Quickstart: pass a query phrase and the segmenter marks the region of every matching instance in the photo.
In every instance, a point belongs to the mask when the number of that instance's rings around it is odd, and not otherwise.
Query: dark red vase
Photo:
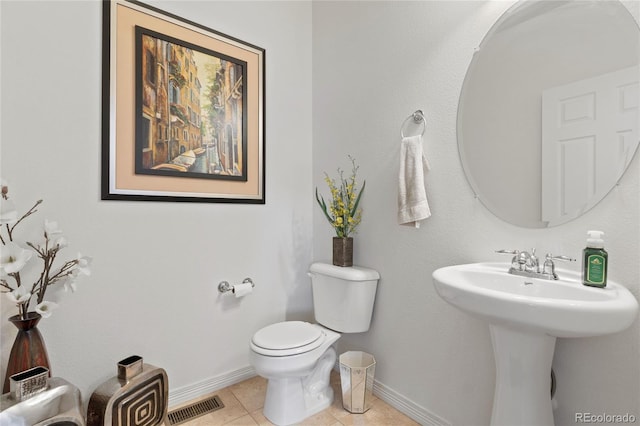
[[[41,319],[41,315],[35,312],[27,312],[27,319],[22,319],[19,314],[9,318],[9,321],[19,329],[11,350],[7,367],[3,390],[3,394],[10,391],[10,376],[37,366],[42,366],[50,369],[48,356],[44,340],[36,326]]]

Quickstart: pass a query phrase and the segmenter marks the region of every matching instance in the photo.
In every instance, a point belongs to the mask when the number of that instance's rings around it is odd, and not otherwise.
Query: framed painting
[[[116,200],[265,203],[265,50],[261,48],[137,1],[127,0],[103,0],[103,95],[102,136],[102,200]]]

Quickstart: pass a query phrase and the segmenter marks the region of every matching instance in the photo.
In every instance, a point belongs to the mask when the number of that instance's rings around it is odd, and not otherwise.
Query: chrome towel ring
[[[417,110],[405,119],[402,124],[401,129],[401,137],[405,138],[404,129],[408,122],[412,119],[414,123],[418,124],[422,124],[422,133],[421,131],[420,136],[424,135],[426,128],[426,118],[422,110]]]

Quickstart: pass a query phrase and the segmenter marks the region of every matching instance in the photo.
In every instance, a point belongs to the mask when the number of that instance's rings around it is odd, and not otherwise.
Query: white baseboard
[[[374,379],[373,394],[377,397],[420,424],[424,426],[450,426],[449,422],[433,413],[380,382]]]
[[[203,396],[232,385],[256,376],[255,369],[250,366],[237,370],[190,385],[175,389],[169,391],[169,407],[174,407],[199,398]],[[451,426],[449,422],[410,400],[391,388],[374,379],[374,384],[373,391],[374,395],[417,422],[424,426]],[[334,368],[339,372],[339,364]]]
[[[168,404],[170,408],[180,405],[199,398],[203,396],[216,391],[256,376],[255,369],[251,366],[226,373],[222,375],[176,389],[169,389],[169,399]]]

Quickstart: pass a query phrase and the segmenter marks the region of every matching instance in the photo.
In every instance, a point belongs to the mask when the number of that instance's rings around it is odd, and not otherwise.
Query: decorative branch
[[[51,310],[57,304],[43,300],[48,289],[51,285],[61,282],[64,278],[73,279],[80,273],[89,274],[88,266],[92,260],[86,256],[66,261],[58,269],[54,268],[59,251],[66,245],[64,237],[59,236],[52,240],[52,236],[62,233],[57,228],[57,223],[45,220],[44,227],[44,243],[36,244],[28,241],[23,243],[34,251],[28,250],[13,242],[14,233],[16,226],[35,213],[42,200],[38,200],[31,208],[18,219],[12,205],[7,210],[7,205],[3,206],[9,213],[3,212],[2,220],[5,226],[0,228],[0,241],[6,251],[0,263],[0,271],[15,280],[15,285],[10,284],[5,278],[0,278],[0,290],[15,302],[21,319],[26,319],[31,301],[35,296],[37,303],[35,311],[46,317],[50,315]],[[34,252],[42,262],[42,269],[28,291],[22,285],[21,271],[25,265],[32,257]],[[3,201],[7,200],[8,187],[2,184],[2,197]],[[1,235],[4,230],[6,235]]]
[[[38,200],[30,209],[11,226],[8,225],[10,224],[6,224],[7,232],[9,237],[9,241],[13,241],[12,234],[16,226],[26,218],[37,212],[36,207],[44,201],[42,200]],[[3,243],[4,245],[4,241],[3,239]]]

